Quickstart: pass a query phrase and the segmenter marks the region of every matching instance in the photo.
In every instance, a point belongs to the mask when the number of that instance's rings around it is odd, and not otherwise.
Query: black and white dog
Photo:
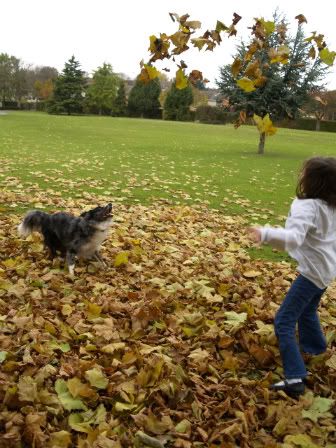
[[[112,203],[104,207],[97,207],[89,211],[82,213],[78,218],[66,212],[58,212],[54,214],[50,214],[40,211],[32,211],[27,213],[18,228],[20,236],[25,237],[36,230],[44,236],[44,244],[49,250],[51,258],[55,257],[58,251],[66,260],[70,275],[74,275],[75,258],[89,259],[92,258],[98,261],[103,265],[106,266],[99,252],[99,248],[108,235],[109,228],[112,224]]]

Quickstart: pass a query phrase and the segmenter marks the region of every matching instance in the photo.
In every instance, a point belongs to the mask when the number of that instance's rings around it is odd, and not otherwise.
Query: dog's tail
[[[26,237],[35,231],[40,232],[41,232],[42,225],[48,216],[48,214],[44,212],[40,211],[29,211],[25,216],[23,220],[19,225],[18,228],[18,232],[21,237]]]

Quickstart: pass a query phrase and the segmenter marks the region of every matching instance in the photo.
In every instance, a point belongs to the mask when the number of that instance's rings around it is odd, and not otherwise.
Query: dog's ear
[[[112,209],[112,203],[109,203],[105,208],[109,211],[113,210]]]

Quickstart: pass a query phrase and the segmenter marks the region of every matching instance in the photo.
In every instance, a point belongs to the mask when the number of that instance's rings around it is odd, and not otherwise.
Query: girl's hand
[[[258,228],[254,227],[250,227],[249,229],[248,227],[248,236],[251,240],[252,241],[258,244],[261,244],[261,232]]]

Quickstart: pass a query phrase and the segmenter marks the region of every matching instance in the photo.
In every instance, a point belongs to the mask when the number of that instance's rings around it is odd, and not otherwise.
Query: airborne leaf
[[[307,23],[307,19],[306,18],[303,14],[300,14],[298,15],[294,18],[298,20],[299,24],[306,23]]]
[[[255,85],[254,87],[254,82],[250,79],[246,77],[243,77],[236,82],[239,87],[246,92],[252,92],[256,90]]]
[[[264,133],[268,136],[274,135],[276,133],[277,129],[273,124],[269,116],[269,114],[265,115],[265,117],[261,117],[254,113],[253,118],[254,120],[260,133]]]
[[[319,56],[322,61],[326,64],[330,66],[331,66],[334,64],[336,55],[336,51],[329,51],[328,48],[325,48],[320,51],[319,52]]]
[[[179,90],[186,88],[188,85],[188,79],[185,75],[182,69],[181,68],[177,70],[176,75],[176,82],[175,84],[177,89],[181,89]]]
[[[236,78],[238,74],[239,74],[243,64],[240,58],[236,58],[233,63],[231,67],[231,71],[233,76]]]
[[[220,33],[222,31],[228,31],[229,29],[224,23],[218,20],[217,21],[215,30]]]

